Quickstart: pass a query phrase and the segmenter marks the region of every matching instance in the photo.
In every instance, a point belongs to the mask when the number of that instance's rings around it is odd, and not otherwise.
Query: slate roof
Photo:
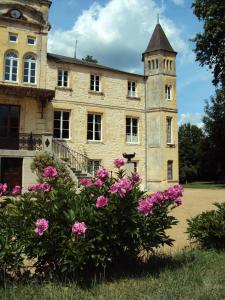
[[[47,55],[48,59],[53,59],[58,62],[68,63],[72,64],[85,66],[90,68],[94,68],[106,70],[124,74],[137,76],[141,77],[145,77],[143,75],[132,73],[109,67],[95,63],[89,62],[82,60],[74,58],[51,53],[48,53]]]
[[[171,52],[176,54],[178,52],[175,52],[171,45],[162,28],[160,24],[157,24],[155,28],[149,43],[147,48],[143,54],[148,53],[155,51],[161,50]]]

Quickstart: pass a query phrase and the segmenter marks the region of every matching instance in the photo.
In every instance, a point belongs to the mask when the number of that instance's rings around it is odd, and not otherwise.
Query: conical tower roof
[[[159,50],[171,52],[177,54],[172,47],[161,26],[160,24],[157,24],[155,28],[149,43],[147,48],[143,54],[148,53],[155,51],[159,51]]]

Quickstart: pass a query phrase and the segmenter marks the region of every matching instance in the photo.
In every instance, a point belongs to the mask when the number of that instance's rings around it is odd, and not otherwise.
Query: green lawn
[[[149,299],[156,300],[174,300],[178,299],[183,300],[225,300],[225,252],[207,251],[196,250],[192,252],[176,255],[172,258],[168,257],[155,258],[144,270],[135,270],[106,279],[100,283],[94,283],[88,288],[82,288],[74,283],[66,284],[58,283],[44,283],[38,284],[32,283],[12,285],[8,284],[0,289],[0,299],[4,299],[9,300],[13,299],[18,300],[40,300],[44,299],[49,300],[62,300],[66,299],[75,300],[77,299],[82,300],[117,300],[121,299],[132,300],[132,299],[141,300]]]
[[[225,182],[191,182],[193,183],[183,184],[184,188],[188,188],[203,189],[225,189]]]

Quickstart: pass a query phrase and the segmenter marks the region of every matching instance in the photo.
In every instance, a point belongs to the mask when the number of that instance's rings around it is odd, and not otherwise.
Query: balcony
[[[46,150],[46,148],[50,148],[52,137],[50,136],[43,135],[39,134],[27,133],[21,133],[16,137],[0,137],[0,149],[5,150],[20,150],[37,151]]]

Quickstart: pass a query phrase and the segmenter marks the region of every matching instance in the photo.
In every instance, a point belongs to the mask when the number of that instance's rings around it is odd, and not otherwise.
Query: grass
[[[225,182],[191,182],[193,183],[188,183],[183,185],[185,189],[186,188],[203,189],[225,189]]]
[[[87,288],[82,288],[75,283],[71,283],[65,284],[57,282],[50,282],[42,283],[28,282],[25,284],[6,284],[4,288],[0,288],[0,299],[5,300],[62,300],[66,299],[71,300],[137,300],[179,300],[225,300],[225,252],[221,252],[200,250],[177,254],[173,257],[154,257],[146,268],[131,270],[122,274],[108,278],[101,282],[94,282]]]

